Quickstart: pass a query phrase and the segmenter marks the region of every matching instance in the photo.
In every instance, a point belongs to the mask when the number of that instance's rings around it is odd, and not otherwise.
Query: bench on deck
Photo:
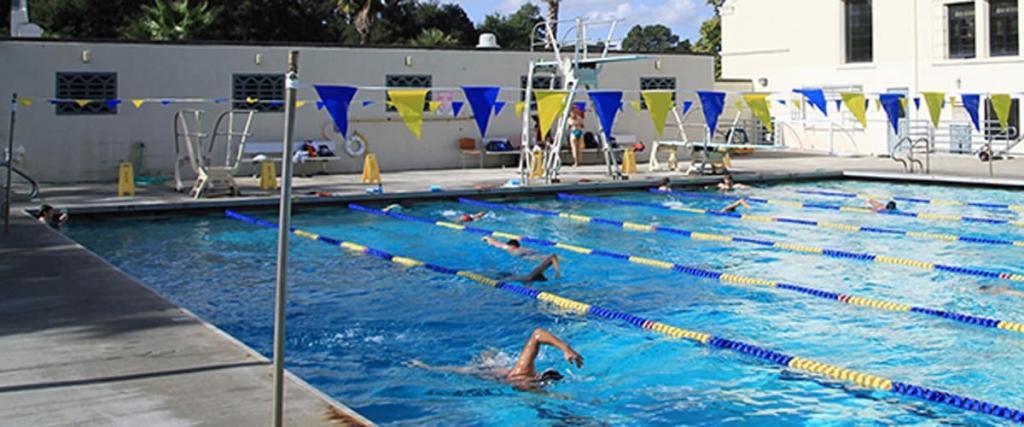
[[[503,156],[520,156],[520,147],[510,142],[509,138],[489,138],[486,142],[480,143],[476,138],[461,138],[457,141],[459,146],[462,168],[465,169],[467,157],[473,156],[477,156],[478,160],[478,167],[482,169],[484,166],[484,160],[485,156],[496,156],[500,159]],[[488,151],[486,148],[491,141],[499,141],[508,143],[514,148],[510,151]]]
[[[262,155],[266,156],[266,161],[272,161],[279,164],[283,159],[282,152],[282,142],[279,141],[275,142],[246,142],[243,152],[243,162],[253,164],[261,163],[255,159],[257,155]],[[307,158],[301,163],[314,163],[320,165],[319,174],[326,174],[326,167],[328,163],[342,160],[337,154],[339,149],[334,141],[326,140],[296,140],[293,144],[293,150],[298,150],[304,143],[309,142],[314,143],[317,147],[324,146],[336,155],[328,157],[313,157]],[[293,156],[289,155],[289,159]]]

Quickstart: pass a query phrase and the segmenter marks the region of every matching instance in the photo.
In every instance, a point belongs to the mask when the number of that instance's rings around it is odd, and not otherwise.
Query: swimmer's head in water
[[[670,178],[666,177],[662,179],[660,183],[661,186],[668,186],[670,183]]]
[[[521,244],[519,240],[517,239],[509,239],[506,244],[511,247],[516,248],[520,248]]]
[[[895,210],[897,209],[897,205],[895,201],[890,201],[885,205],[886,210]]]
[[[541,373],[539,377],[539,382],[552,382],[561,380],[565,377],[557,371],[553,369],[548,369]]]

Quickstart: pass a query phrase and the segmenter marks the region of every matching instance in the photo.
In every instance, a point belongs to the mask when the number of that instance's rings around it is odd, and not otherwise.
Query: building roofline
[[[240,47],[267,47],[328,48],[351,49],[380,50],[427,50],[450,51],[488,52],[530,53],[529,49],[513,49],[509,48],[487,49],[480,49],[469,46],[423,46],[401,45],[356,45],[332,43],[306,42],[259,42],[208,40],[167,41],[109,39],[69,38],[18,38],[2,36],[0,42],[31,43],[72,43],[95,44],[132,45],[181,46],[217,46]],[[639,52],[613,51],[617,54],[652,54],[662,56],[683,56],[706,57],[713,55],[705,53],[653,52]],[[547,51],[534,51],[534,53],[543,54]]]

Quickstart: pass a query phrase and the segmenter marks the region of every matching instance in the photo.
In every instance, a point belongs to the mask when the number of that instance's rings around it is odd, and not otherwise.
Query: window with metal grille
[[[55,113],[59,115],[99,115],[116,114],[118,110],[116,102],[105,102],[117,99],[117,73],[110,72],[106,73],[96,73],[60,72],[56,75],[56,98],[71,101],[55,103]],[[71,100],[94,101],[86,103],[75,102]]]
[[[847,63],[861,63],[873,61],[873,39],[872,6],[872,0],[845,0],[845,25],[846,47],[845,58]]]
[[[432,75],[385,75],[385,86],[389,88],[428,88],[432,87]],[[432,92],[427,92],[424,105],[424,111],[429,111],[429,106],[432,99]],[[398,110],[391,106],[385,105],[385,111],[390,112],[395,112]],[[386,96],[389,102],[391,97]]]
[[[947,5],[949,44],[948,58],[952,59],[975,58],[975,6],[973,2],[967,2]]]
[[[284,112],[284,86],[285,76],[281,74],[233,74],[232,97],[233,108],[243,110],[254,110],[258,112]]]
[[[557,90],[562,89],[562,81],[560,76],[542,76],[534,75],[532,81],[531,88],[535,90],[539,89],[544,90]],[[526,97],[527,80],[527,76],[521,76],[520,83],[521,92],[520,93],[520,101],[525,101]],[[537,106],[535,100],[531,99],[530,102],[530,107],[531,111],[536,110]]]
[[[1018,36],[1018,9],[1017,0],[990,0],[989,5],[990,49],[990,56],[1013,56],[1018,55],[1019,51],[1018,47],[1019,43]]]
[[[986,137],[1000,136],[1005,134],[998,120],[998,117],[994,109],[990,100],[986,100],[986,119],[984,129]],[[1011,138],[1019,134],[1021,130],[1020,125],[1020,120],[1019,99],[1013,99],[1010,108],[1007,132],[1009,132]]]
[[[640,91],[651,90],[673,90],[672,97],[674,103],[676,100],[676,95],[675,91],[676,87],[676,77],[640,77]],[[642,96],[640,97],[641,109],[646,110],[647,106],[645,101]]]

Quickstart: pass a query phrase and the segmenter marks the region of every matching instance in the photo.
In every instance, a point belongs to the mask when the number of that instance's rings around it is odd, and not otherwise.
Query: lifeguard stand
[[[543,177],[546,183],[557,182],[561,167],[560,151],[566,138],[567,122],[575,96],[581,90],[598,89],[598,79],[602,66],[609,63],[642,60],[650,57],[638,55],[608,55],[612,44],[620,43],[621,39],[613,39],[617,26],[623,20],[588,20],[577,18],[570,20],[553,21],[547,20],[536,25],[531,33],[531,53],[543,51],[550,55],[551,59],[530,61],[528,68],[522,117],[522,141],[519,172],[523,183],[529,183],[531,167],[537,161],[543,161]],[[549,89],[569,92],[565,103],[553,127],[554,136],[553,143],[544,150],[534,150],[538,141],[534,141],[533,120],[530,106],[533,99],[533,81],[538,76],[549,76]],[[622,175],[610,143],[599,128],[598,136],[609,176],[619,180]],[[603,38],[590,39],[589,34],[603,31],[608,31]],[[555,29],[569,27],[561,35]]]

